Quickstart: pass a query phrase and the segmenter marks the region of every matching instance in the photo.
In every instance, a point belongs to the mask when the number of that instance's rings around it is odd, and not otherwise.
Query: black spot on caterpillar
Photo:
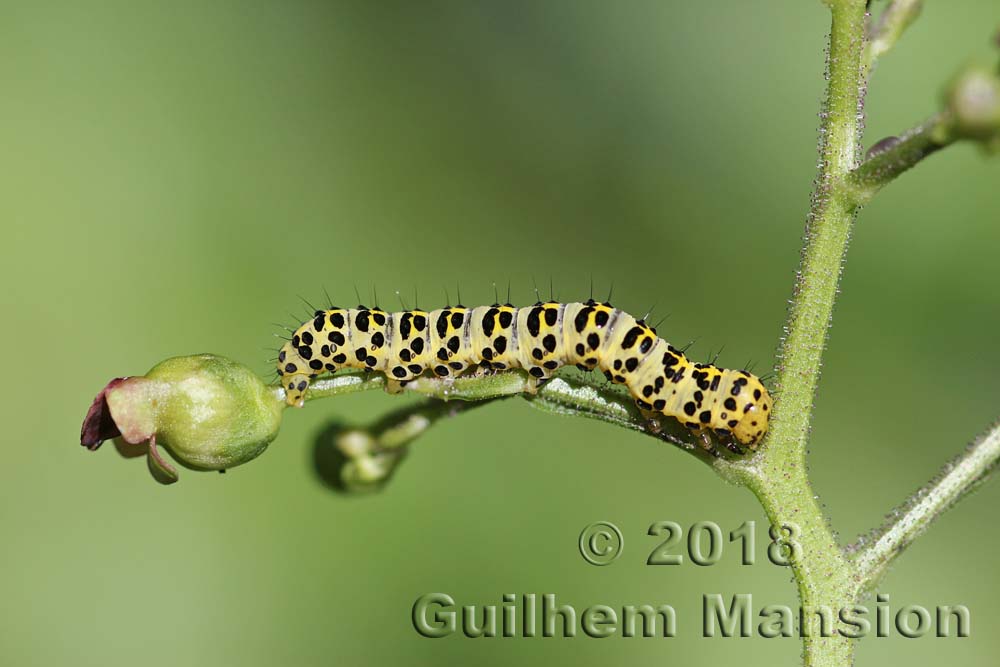
[[[642,321],[606,303],[591,301],[583,303],[540,302],[525,308],[497,304],[472,308],[457,306],[431,311],[411,310],[393,313],[365,307],[316,311],[313,318],[301,325],[279,352],[277,368],[289,404],[301,406],[311,377],[348,368],[380,372],[395,381],[408,381],[426,372],[442,378],[457,376],[476,366],[496,370],[523,368],[539,383],[563,365],[575,365],[582,370],[601,370],[612,383],[624,384],[641,410],[673,417],[702,437],[712,433],[733,450],[739,449],[730,439],[754,449],[767,430],[772,401],[761,380],[748,372],[692,362]]]

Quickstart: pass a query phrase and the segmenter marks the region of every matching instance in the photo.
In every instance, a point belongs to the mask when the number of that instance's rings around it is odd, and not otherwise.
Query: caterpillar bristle
[[[720,348],[713,356],[710,352],[709,358],[711,359],[710,364],[715,365],[725,348],[724,343]]]
[[[400,291],[396,289],[395,293],[398,299],[403,310],[410,310],[406,303],[402,297]]]
[[[640,321],[645,322],[647,321],[649,317],[657,306],[657,303],[654,303],[647,311]]]
[[[297,295],[298,298],[307,306],[310,311],[314,312],[318,309],[317,308],[301,295]]]

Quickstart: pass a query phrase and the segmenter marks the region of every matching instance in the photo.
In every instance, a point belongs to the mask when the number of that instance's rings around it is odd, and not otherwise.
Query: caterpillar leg
[[[745,455],[745,450],[738,445],[732,438],[729,438],[725,440],[724,439],[723,443],[729,451],[741,456]]]
[[[639,408],[640,412],[644,419],[646,427],[649,431],[649,432],[657,435],[661,433],[663,429],[661,418],[663,417],[662,413]]]
[[[714,456],[718,458],[722,455],[712,439],[709,430],[706,429],[697,433],[701,446]],[[745,451],[730,434],[726,436],[720,436],[718,441],[729,451],[737,455],[741,456],[745,455]]]
[[[721,454],[716,447],[714,442],[712,440],[710,433],[705,429],[695,430],[694,433],[700,446],[714,457],[720,458]]]
[[[540,378],[530,374],[527,378],[525,386],[524,393],[531,395],[536,395],[540,386],[549,378]]]

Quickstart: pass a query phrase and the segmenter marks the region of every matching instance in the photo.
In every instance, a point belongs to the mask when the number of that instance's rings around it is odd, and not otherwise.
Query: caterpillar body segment
[[[610,382],[625,385],[641,410],[673,417],[707,441],[709,433],[736,451],[736,443],[754,448],[767,431],[772,399],[761,381],[749,372],[693,362],[644,323],[612,305],[590,301],[582,303],[541,302],[525,308],[497,304],[472,308],[457,306],[430,311],[412,310],[390,313],[377,308],[332,309],[315,313],[314,318],[301,325],[278,354],[278,371],[289,405],[301,405],[312,377],[345,369],[379,372],[401,384],[427,373],[443,378],[457,376],[477,367],[499,370],[523,368],[538,382],[546,380],[563,365],[572,364],[583,370],[601,370]]]

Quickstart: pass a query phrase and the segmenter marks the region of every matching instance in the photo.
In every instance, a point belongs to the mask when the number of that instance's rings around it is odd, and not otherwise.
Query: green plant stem
[[[872,23],[864,50],[862,60],[863,64],[867,69],[871,69],[880,57],[887,53],[893,47],[907,27],[918,17],[922,7],[922,0],[892,0],[877,20]]]
[[[859,142],[859,112],[863,82],[860,58],[864,25],[864,1],[830,3],[833,15],[830,42],[829,82],[821,131],[821,168],[816,180],[805,234],[806,240],[779,357],[777,393],[767,455],[795,465],[802,464],[815,392],[842,264],[857,206],[852,196],[839,185],[856,164]]]
[[[851,190],[856,202],[867,203],[880,189],[925,158],[955,141],[955,136],[949,131],[951,120],[949,112],[939,112],[923,123],[896,138],[887,138],[882,146],[876,144],[863,162],[848,175],[846,183]]]
[[[771,430],[762,450],[745,464],[744,477],[774,524],[790,523],[798,526],[801,552],[791,565],[803,608],[828,606],[835,611],[857,600],[850,569],[821,510],[807,478],[805,451],[820,368],[842,266],[858,204],[841,183],[858,162],[863,94],[868,69],[862,64],[865,22],[865,1],[829,0],[832,17],[829,51],[828,85],[821,126],[820,170],[816,180],[805,234],[806,240],[779,357],[777,388]],[[831,637],[803,636],[805,666],[827,667],[852,664],[855,642],[837,634]]]
[[[420,377],[407,383],[400,391],[443,401],[483,401],[512,396],[522,396],[532,407],[549,413],[589,418],[608,423],[680,445],[703,461],[725,470],[728,459],[714,457],[697,445],[692,434],[675,420],[667,418],[661,419],[644,415],[624,393],[609,386],[599,386],[585,377],[554,377],[536,389],[534,380],[522,369],[502,372],[451,378]],[[355,372],[314,380],[305,395],[305,402],[376,389],[387,389],[391,386],[381,375]],[[275,400],[284,401],[285,393],[280,385],[271,385]],[[405,416],[400,412],[393,415],[393,419],[401,421]],[[422,404],[411,409],[417,411],[425,409]],[[367,430],[378,431],[379,427],[373,425]]]
[[[859,593],[849,563],[844,557],[811,488],[804,465],[792,465],[763,455],[753,458],[749,464],[731,464],[728,477],[748,487],[762,505],[771,525],[783,529],[782,535],[790,535],[801,547],[797,557],[790,560],[801,606],[806,610],[827,606],[835,614],[841,609],[856,602]],[[852,664],[856,641],[837,634],[828,637],[803,633],[803,664],[809,666],[834,667]]]
[[[324,447],[314,455],[314,465],[319,476],[337,491],[352,493],[367,492],[378,489],[389,480],[407,453],[410,444],[440,420],[455,416],[461,412],[485,405],[495,398],[476,402],[460,401],[449,402],[427,399],[415,405],[409,405],[386,414],[374,423],[363,427],[353,427],[334,421],[320,434],[317,446]]]
[[[947,465],[935,479],[891,513],[893,520],[870,539],[861,541],[850,548],[854,555],[854,566],[861,586],[869,590],[876,585],[894,559],[936,519],[959,500],[987,479],[1000,462],[1000,423],[984,436],[975,442],[961,455]]]
[[[364,429],[347,429],[345,430],[362,431],[372,437],[371,447],[373,451],[384,451],[401,449],[407,446],[440,420],[452,417],[466,410],[476,407],[480,407],[495,399],[487,399],[476,402],[467,401],[449,402],[428,399],[417,404],[408,406],[392,411]]]

